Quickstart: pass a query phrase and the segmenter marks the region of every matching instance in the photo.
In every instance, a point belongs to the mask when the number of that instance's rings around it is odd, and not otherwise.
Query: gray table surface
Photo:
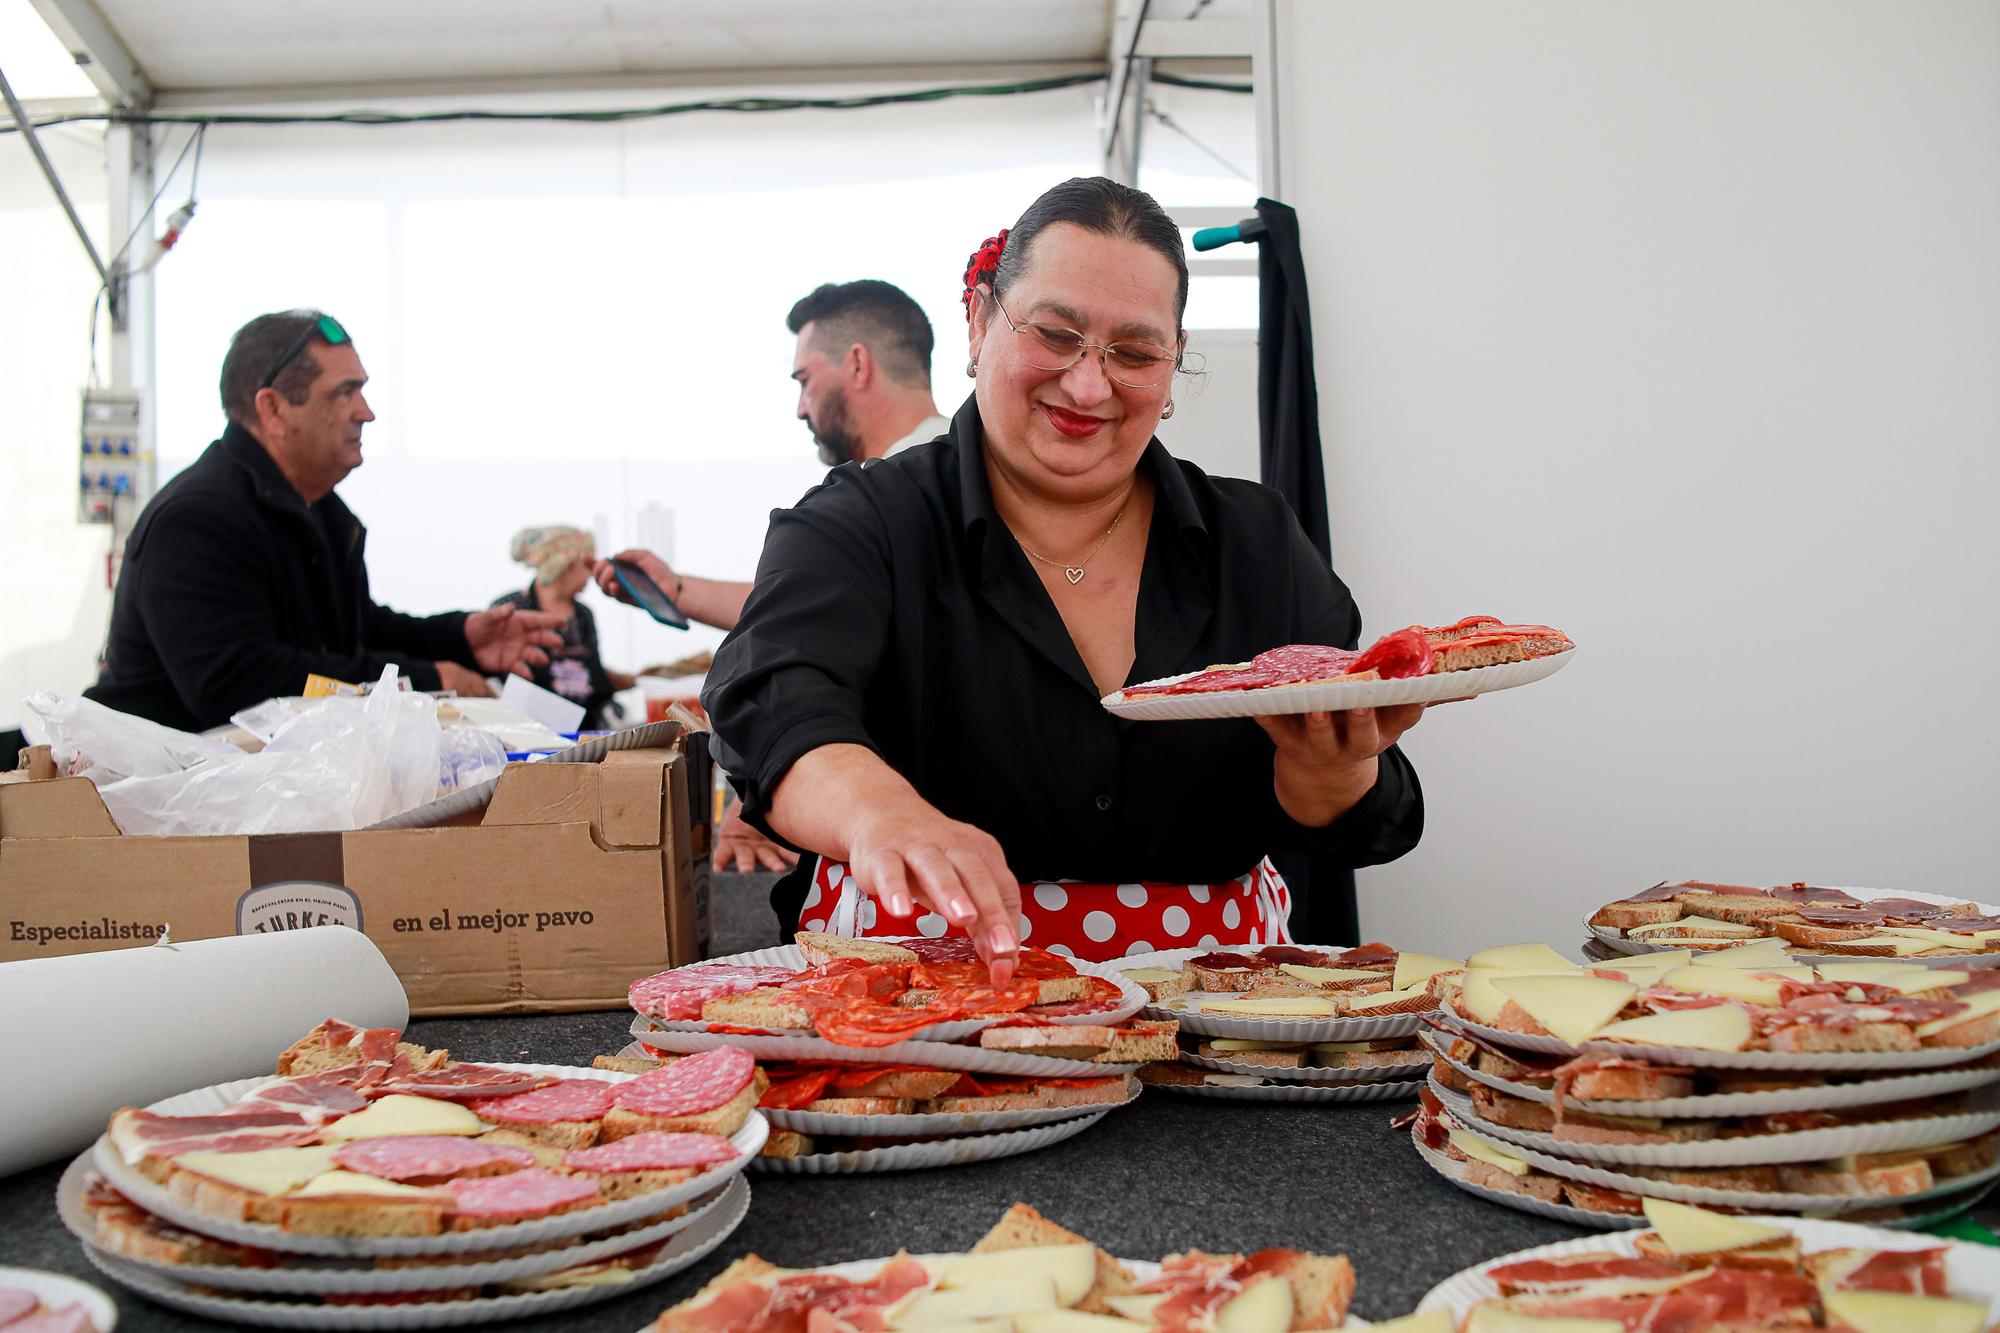
[[[744,1224],[702,1263],[662,1283],[604,1303],[510,1325],[521,1329],[636,1330],[746,1252],[786,1265],[803,1266],[892,1254],[960,1250],[974,1243],[1008,1206],[1020,1199],[1123,1257],[1154,1259],[1189,1246],[1224,1252],[1282,1245],[1350,1256],[1359,1274],[1355,1313],[1376,1320],[1410,1311],[1427,1290],[1456,1271],[1506,1252],[1587,1233],[1468,1196],[1431,1172],[1387,1121],[1406,1104],[1292,1105],[1197,1099],[1153,1090],[1076,1138],[1021,1157],[947,1169],[831,1177],[750,1174],[753,1202]],[[190,1330],[214,1325],[143,1301],[98,1275],[56,1216],[52,1200],[63,1163],[0,1179],[0,1262],[46,1269],[90,1280],[116,1298],[126,1330]],[[416,1021],[409,1036],[467,1059],[585,1064],[626,1044],[630,1013]],[[717,953],[772,943],[775,922],[761,903],[767,877],[718,876]]]

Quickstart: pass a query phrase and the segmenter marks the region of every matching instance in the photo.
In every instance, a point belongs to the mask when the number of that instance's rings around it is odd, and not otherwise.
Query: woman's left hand
[[[1425,704],[1409,704],[1383,708],[1262,716],[1253,719],[1275,742],[1274,789],[1281,806],[1296,823],[1308,827],[1325,827],[1353,807],[1374,786],[1378,773],[1378,757],[1421,719]]]

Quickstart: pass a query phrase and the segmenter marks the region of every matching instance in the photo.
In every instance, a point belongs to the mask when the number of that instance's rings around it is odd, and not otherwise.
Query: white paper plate
[[[1148,1017],[1178,1021],[1184,1033],[1205,1036],[1296,1043],[1393,1039],[1413,1034],[1423,1026],[1421,1013],[1352,1018],[1274,1017],[1243,1017],[1203,1012],[1199,1006],[1203,1001],[1246,998],[1241,992],[1191,992],[1160,1002],[1148,1002],[1145,1007]],[[1213,952],[1259,953],[1266,947],[1310,948],[1335,953],[1355,946],[1234,944],[1210,948],[1190,947],[1129,956],[1109,966],[1126,971],[1143,968],[1180,969],[1188,960]]]
[[[1096,1124],[1109,1110],[1097,1110],[1088,1115],[1048,1125],[1008,1132],[941,1139],[934,1141],[809,1155],[787,1159],[759,1157],[752,1164],[752,1170],[771,1173],[816,1175],[884,1172],[961,1165],[1024,1154],[1071,1138]]]
[[[289,1233],[274,1225],[226,1220],[186,1208],[170,1198],[167,1189],[126,1164],[104,1135],[91,1148],[92,1164],[115,1189],[140,1206],[169,1221],[211,1236],[286,1252],[344,1257],[401,1257],[475,1253],[582,1235],[639,1222],[711,1191],[727,1176],[740,1172],[760,1151],[770,1129],[761,1115],[753,1110],[743,1127],[730,1139],[740,1154],[735,1161],[716,1166],[691,1179],[657,1191],[543,1219],[431,1236],[380,1238],[327,1237]],[[268,1076],[215,1085],[154,1103],[147,1109],[164,1114],[211,1115],[269,1080]],[[494,1062],[494,1068],[610,1082],[628,1082],[634,1075],[590,1068]]]
[[[1409,1082],[1382,1082],[1354,1085],[1294,1084],[1269,1084],[1258,1086],[1230,1086],[1162,1084],[1152,1085],[1166,1092],[1202,1098],[1293,1103],[1357,1103],[1414,1099],[1424,1085],[1421,1081]]]
[[[149,1299],[183,1311],[223,1321],[293,1329],[419,1329],[481,1324],[531,1315],[548,1315],[629,1294],[672,1276],[702,1260],[739,1226],[750,1205],[748,1182],[738,1175],[725,1187],[722,1204],[700,1223],[676,1234],[649,1266],[632,1270],[631,1280],[613,1285],[592,1285],[548,1291],[406,1305],[333,1306],[213,1295],[167,1279],[130,1262],[85,1246],[86,1258],[109,1278]]]
[[[1477,1035],[1495,1044],[1557,1055],[1593,1054],[1622,1056],[1691,1067],[1788,1071],[1873,1072],[1937,1068],[1974,1062],[2000,1052],[2000,1041],[1965,1048],[1927,1048],[1916,1051],[1861,1053],[1799,1053],[1764,1051],[1722,1052],[1621,1042],[1591,1041],[1578,1048],[1558,1039],[1504,1031],[1463,1017],[1446,1001],[1438,1011],[1446,1025]]]
[[[2000,1083],[2000,1067],[1889,1075],[1849,1084],[1743,1093],[1714,1093],[1650,1100],[1604,1100],[1565,1097],[1565,1108],[1593,1114],[1706,1118],[1772,1114],[1788,1111],[1834,1109],[1926,1098]],[[1461,1074],[1494,1089],[1546,1105],[1553,1105],[1553,1091],[1476,1069],[1449,1056],[1431,1034],[1423,1038],[1431,1052]]]
[[[1812,965],[1874,961],[1913,963],[1929,967],[2000,967],[2000,953],[1979,953],[1903,958],[1879,958],[1863,955],[1812,952],[1810,946],[1787,945],[1787,949],[1801,964]],[[1593,925],[1586,916],[1585,928],[1594,939],[1615,954],[1630,956],[1664,951],[1680,946],[1670,939],[1654,945],[1645,938],[1629,938],[1615,928]],[[1884,898],[1901,898],[1941,906],[1974,900],[1965,897],[1852,886],[1814,886],[1844,892],[1863,902]],[[2000,915],[2000,906],[1975,902],[1983,915]],[[1744,936],[1745,943],[1765,936]]]
[[[1953,1115],[1929,1116],[1802,1131],[1657,1144],[1606,1144],[1569,1141],[1550,1134],[1496,1124],[1481,1117],[1470,1099],[1431,1080],[1432,1090],[1460,1121],[1492,1137],[1547,1153],[1586,1161],[1624,1165],[1687,1168],[1760,1165],[1805,1162],[1934,1146],[1971,1139],[2000,1126],[2000,1107]]]
[[[1582,1208],[1563,1203],[1555,1203],[1515,1192],[1491,1188],[1467,1179],[1467,1163],[1455,1161],[1423,1143],[1418,1127],[1412,1126],[1412,1143],[1422,1160],[1436,1172],[1460,1189],[1475,1196],[1524,1212],[1589,1228],[1612,1230],[1646,1228],[1649,1224],[1644,1217]]]
[[[1553,1175],[1604,1186],[1634,1194],[1699,1205],[1800,1213],[1841,1213],[1874,1207],[1902,1206],[1957,1194],[1986,1184],[2000,1176],[2000,1164],[1976,1173],[1950,1178],[1928,1190],[1901,1196],[1834,1196],[1776,1191],[1746,1191],[1677,1184],[1547,1153],[1486,1134],[1483,1121],[1459,1127],[1503,1151],[1508,1152]]]
[[[1182,1052],[1181,1062],[1195,1067],[1222,1072],[1282,1080],[1286,1082],[1317,1085],[1358,1085],[1423,1080],[1430,1066],[1428,1057],[1395,1066],[1353,1069],[1308,1067],[1276,1068]]]
[[[1148,1001],[1144,989],[1124,979],[1111,965],[1070,958],[1068,962],[1082,975],[1101,976],[1118,984],[1122,997],[1116,1004],[1081,1014],[1053,1016],[1048,1021],[1065,1025],[1084,1024],[1119,1025],[1139,1012]],[[787,967],[802,971],[811,966],[797,945],[788,945],[715,958],[693,966],[718,963],[746,966]],[[934,1024],[914,1031],[903,1039],[946,1042],[962,1039],[997,1023],[997,1018],[981,1017]],[[714,1032],[717,1025],[697,1020],[667,1020],[641,1014],[655,1030],[685,1032]],[[780,1029],[765,1029],[775,1036],[809,1035]],[[874,1052],[896,1049],[891,1047],[866,1048]]]
[[[1129,697],[1121,690],[1104,697],[1101,704],[1111,713],[1133,720],[1200,720],[1364,708],[1457,699],[1533,683],[1563,668],[1575,655],[1575,648],[1524,661],[1405,679],[1357,681],[1338,680],[1199,694]],[[1160,686],[1189,678],[1201,672],[1188,672],[1141,683]]]
[[[636,1018],[631,1033],[644,1045],[675,1053],[691,1053],[730,1044],[749,1052],[760,1060],[837,1061],[846,1063],[915,1065],[974,1073],[1065,1078],[1109,1077],[1137,1070],[1137,1063],[1104,1063],[1021,1054],[942,1042],[905,1041],[888,1048],[868,1049],[840,1046],[816,1037],[763,1037],[713,1033],[652,1031],[646,1028],[647,1019]]]
[[[495,1283],[552,1272],[624,1253],[698,1224],[725,1202],[726,1185],[690,1205],[686,1215],[645,1223],[541,1253],[496,1259],[471,1254],[458,1263],[402,1268],[379,1268],[370,1263],[352,1264],[308,1256],[292,1256],[276,1268],[158,1263],[102,1249],[97,1243],[92,1222],[82,1202],[85,1180],[95,1170],[88,1150],[72,1162],[58,1184],[57,1203],[60,1219],[80,1241],[123,1263],[151,1271],[169,1280],[197,1286],[277,1294],[301,1294],[406,1291]]]
[[[118,1320],[117,1307],[111,1298],[99,1288],[69,1277],[36,1269],[0,1266],[0,1287],[16,1288],[33,1294],[44,1304],[57,1309],[70,1305],[82,1305],[98,1333],[111,1333]]]
[[[1829,1221],[1777,1216],[1755,1216],[1746,1220],[1769,1224],[1797,1234],[1807,1252],[1852,1247],[1885,1250],[1911,1250],[1947,1246],[1946,1266],[1950,1291],[1959,1298],[1987,1301],[1990,1317],[1995,1300],[2000,1300],[2000,1254],[1991,1247],[1946,1241],[1939,1238]],[[1636,1237],[1629,1233],[1616,1233],[1541,1246],[1504,1255],[1450,1277],[1427,1293],[1418,1306],[1419,1312],[1445,1308],[1460,1320],[1473,1305],[1499,1296],[1498,1286],[1485,1274],[1497,1266],[1526,1260],[1595,1253],[1636,1256]]]
[[[893,1137],[985,1133],[1048,1124],[1125,1106],[1138,1098],[1143,1086],[1134,1076],[1126,1075],[1127,1090],[1121,1101],[1074,1106],[1038,1108],[1032,1110],[861,1115],[766,1108],[761,1112],[775,1128],[818,1134],[872,1137]]]

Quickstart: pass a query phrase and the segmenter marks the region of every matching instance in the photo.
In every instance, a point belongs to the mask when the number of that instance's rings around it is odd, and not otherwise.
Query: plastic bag
[[[91,778],[121,831],[136,835],[246,834],[346,830],[369,825],[433,799],[438,791],[441,743],[434,699],[395,688],[395,668],[389,667],[377,689],[365,698],[332,698],[281,725],[263,751],[250,755],[226,743],[178,732],[80,700],[62,700],[40,693],[27,702],[45,724],[58,761],[69,772]],[[177,769],[162,769],[167,762],[189,760]]]
[[[450,726],[442,729],[439,786],[440,794],[467,789],[499,777],[508,762],[507,748],[500,738],[476,726]]]

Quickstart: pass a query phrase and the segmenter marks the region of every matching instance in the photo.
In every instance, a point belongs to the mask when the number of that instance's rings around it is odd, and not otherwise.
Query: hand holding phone
[[[635,604],[645,611],[657,622],[684,630],[689,628],[689,621],[672,598],[642,569],[631,561],[615,559],[609,562],[616,580]]]

